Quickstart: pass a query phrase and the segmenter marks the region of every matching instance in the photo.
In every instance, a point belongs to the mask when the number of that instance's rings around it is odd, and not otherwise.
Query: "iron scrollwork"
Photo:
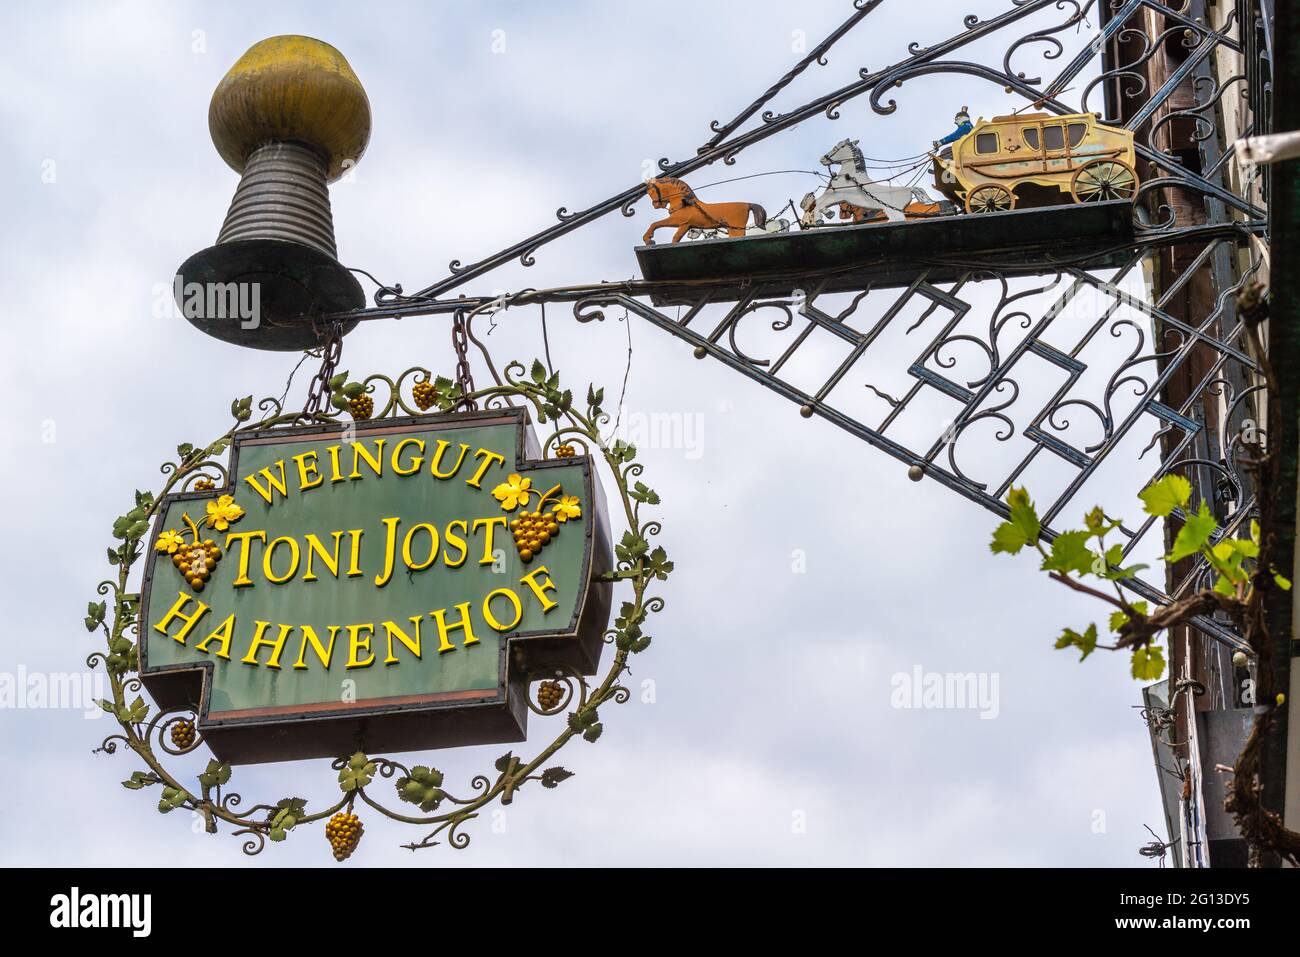
[[[402,846],[416,851],[444,842],[461,850],[471,842],[465,826],[492,803],[509,804],[520,788],[531,781],[553,789],[572,774],[551,760],[574,737],[594,743],[604,730],[599,709],[631,700],[621,680],[632,656],[646,650],[651,640],[643,629],[649,615],[663,611],[664,599],[650,592],[653,584],[665,581],[674,566],[661,546],[653,546],[662,524],[642,514],[660,503],[658,495],[644,483],[635,448],[620,440],[608,445],[601,431],[611,420],[603,406],[603,390],[589,388],[584,406],[559,386],[559,375],[512,361],[504,370],[504,381],[466,394],[453,382],[418,366],[393,377],[377,374],[364,378],[354,396],[322,412],[286,411],[281,400],[263,399],[255,416],[251,396],[232,403],[233,426],[202,448],[185,444],[160,468],[166,479],[157,494],[138,491],[134,507],[114,524],[119,545],[108,553],[116,575],[97,586],[103,601],[89,603],[86,630],[102,635],[106,647],[89,655],[87,665],[107,671],[111,696],[98,703],[121,726],[96,749],[108,755],[128,749],[144,764],[121,783],[130,790],[158,789],[160,812],[185,809],[201,816],[208,833],[229,827],[250,856],[312,823],[329,820],[325,831],[339,860],[352,853],[362,829],[355,811],[364,806],[394,821],[421,828],[421,836]],[[138,675],[139,595],[128,588],[132,570],[141,557],[151,520],[165,495],[227,477],[223,456],[240,433],[313,423],[338,423],[349,407],[358,419],[421,414],[434,405],[444,413],[482,401],[488,409],[523,401],[549,430],[542,450],[546,459],[590,453],[607,465],[627,529],[616,548],[616,563],[605,579],[630,590],[603,639],[614,648],[612,660],[598,681],[571,669],[528,675],[527,706],[539,718],[565,717],[559,732],[530,759],[507,753],[459,793],[445,787],[438,769],[360,753],[337,758],[331,765],[339,780],[339,799],[317,809],[298,797],[248,805],[229,787],[234,771],[214,758],[191,784],[170,768],[168,759],[193,753],[204,745],[192,708],[154,711],[143,697]],[[415,810],[399,810],[378,792],[383,783]]]

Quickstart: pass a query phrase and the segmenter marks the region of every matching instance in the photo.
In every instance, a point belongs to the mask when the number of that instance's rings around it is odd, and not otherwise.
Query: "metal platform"
[[[644,279],[660,282],[682,281],[681,290],[667,287],[652,297],[656,306],[689,303],[699,297],[699,285],[734,280],[734,290],[719,290],[713,301],[737,300],[759,286],[767,292],[782,292],[796,277],[805,284],[810,271],[833,270],[826,291],[907,286],[924,273],[931,282],[955,280],[978,264],[994,261],[1000,273],[1032,274],[1059,270],[1064,262],[1098,269],[1121,265],[1130,253],[1123,248],[1133,238],[1133,207],[1127,200],[970,215],[962,214],[890,223],[821,227],[731,239],[704,240],[636,247],[636,255]]]

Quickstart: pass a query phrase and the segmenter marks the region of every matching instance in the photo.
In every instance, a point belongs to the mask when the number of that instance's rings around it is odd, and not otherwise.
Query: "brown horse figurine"
[[[668,208],[668,217],[651,224],[643,236],[644,245],[653,244],[653,233],[660,228],[675,226],[677,229],[671,241],[677,244],[691,227],[706,230],[726,228],[730,237],[744,237],[749,216],[753,213],[755,226],[765,226],[767,218],[765,210],[757,204],[743,202],[707,203],[699,201],[691,188],[682,180],[671,177],[649,179],[645,187],[655,209]]]

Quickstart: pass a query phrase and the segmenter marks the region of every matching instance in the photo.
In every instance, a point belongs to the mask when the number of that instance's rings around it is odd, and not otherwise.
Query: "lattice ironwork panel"
[[[919,278],[905,289],[822,295],[816,286],[785,295],[749,295],[731,304],[710,303],[707,291],[690,306],[656,307],[644,298],[616,293],[587,296],[574,307],[579,319],[590,320],[607,307],[623,307],[796,403],[806,415],[818,415],[996,513],[1005,514],[1004,497],[1011,484],[1030,484],[1050,535],[1063,522],[1076,523],[1093,502],[1090,484],[1110,455],[1127,443],[1128,456],[1130,508],[1138,489],[1167,471],[1180,471],[1211,496],[1220,512],[1239,521],[1254,507],[1250,487],[1236,459],[1258,436],[1259,421],[1253,405],[1255,368],[1233,307],[1236,292],[1259,268],[1255,260],[1234,284],[1220,292],[1216,309],[1193,326],[1165,310],[1221,251],[1239,252],[1241,241],[1223,237],[1207,242],[1176,285],[1150,296],[1141,266],[1153,252],[1136,249],[1125,266],[1103,273],[1073,267],[1047,279],[1010,279],[973,272],[941,286]],[[1125,521],[1126,557],[1161,548],[1160,525],[1148,516],[1112,511]],[[1197,379],[1187,399],[1175,409],[1157,398],[1175,376],[1191,372]],[[1154,601],[1165,598],[1163,580],[1132,581],[1133,591]],[[1216,423],[1204,422],[1198,410],[1205,393],[1216,395],[1223,414]],[[1204,585],[1202,569],[1179,585],[1179,592]],[[1235,645],[1231,631],[1208,621],[1205,628]]]

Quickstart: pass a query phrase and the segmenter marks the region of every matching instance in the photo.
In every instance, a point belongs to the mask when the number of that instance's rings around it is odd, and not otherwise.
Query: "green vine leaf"
[[[133,790],[138,790],[143,788],[160,782],[160,778],[152,772],[134,771],[129,780],[121,782],[123,787]]]
[[[1120,628],[1130,620],[1130,616],[1122,611],[1116,611],[1111,614],[1109,620],[1109,627],[1112,632],[1119,632]],[[1143,601],[1137,601],[1131,603],[1130,607],[1139,614],[1146,615],[1149,607],[1147,602]]]
[[[626,530],[623,535],[620,543],[615,546],[616,556],[622,561],[633,563],[648,551],[649,545],[645,540],[631,530]]]
[[[114,714],[122,724],[140,724],[147,718],[150,709],[141,696],[137,696],[130,705],[116,708]]]
[[[362,752],[358,751],[348,759],[347,764],[339,771],[338,780],[341,790],[345,792],[357,790],[369,785],[378,767]]]
[[[630,626],[636,625],[645,620],[646,614],[644,608],[638,608],[631,602],[625,602],[621,604],[619,616],[616,618],[615,623],[618,628],[626,628]]]
[[[109,653],[106,658],[106,666],[110,673],[118,677],[133,669],[135,662],[134,653],[135,647],[129,639],[120,635],[109,643]]]
[[[106,602],[89,602],[87,610],[87,615],[84,621],[87,631],[94,632],[103,623],[106,613]],[[110,550],[110,555],[114,554]]]
[[[660,504],[660,498],[656,492],[640,481],[636,481],[632,489],[629,490],[628,495],[632,499],[643,504],[656,505]]]
[[[269,822],[268,837],[271,841],[279,842],[285,840],[290,830],[306,815],[306,800],[299,798],[286,798],[277,803],[276,809]]]
[[[1060,534],[1052,541],[1050,554],[1044,558],[1041,566],[1042,570],[1064,573],[1088,574],[1093,572],[1098,556],[1087,545],[1093,534],[1087,531],[1068,531]]]
[[[1080,662],[1085,659],[1095,650],[1098,638],[1097,626],[1091,623],[1084,632],[1080,633],[1069,628],[1065,628],[1062,634],[1055,642],[1055,648],[1062,649],[1076,646],[1081,652]]]
[[[568,728],[575,733],[584,733],[594,726],[598,726],[599,720],[597,709],[591,707],[572,712],[568,716]]]
[[[1208,503],[1203,500],[1197,513],[1188,515],[1183,526],[1179,531],[1171,551],[1166,560],[1172,563],[1197,553],[1207,544],[1217,527],[1217,523],[1209,508]]]
[[[230,766],[214,759],[209,761],[205,771],[198,776],[198,780],[205,790],[224,785],[230,780],[232,772]]]
[[[116,519],[113,526],[112,533],[115,538],[131,541],[140,538],[148,531],[148,506],[138,505],[130,511]]]
[[[658,546],[650,553],[647,568],[652,577],[666,582],[668,575],[674,570],[674,563],[667,559],[666,551],[662,546]]]
[[[573,776],[573,773],[560,766],[557,766],[546,769],[541,776],[541,782],[543,787],[550,789],[557,787],[560,783]]]
[[[1176,509],[1186,507],[1190,499],[1191,491],[1190,482],[1183,476],[1171,473],[1158,480],[1139,493],[1139,498],[1143,501],[1145,510],[1148,514],[1158,517],[1167,517]]]
[[[241,422],[246,421],[251,418],[251,414],[252,396],[250,395],[233,401],[231,407],[231,414],[236,420]]]
[[[993,553],[1017,554],[1023,547],[1037,542],[1041,528],[1040,520],[1025,488],[1013,488],[1008,492],[1007,499],[1010,512],[1009,519],[996,528],[990,548]]]
[[[514,756],[512,752],[508,752],[494,762],[495,769],[502,774],[508,774],[512,772],[522,763],[520,759]]]
[[[434,811],[446,795],[441,788],[444,778],[442,771],[424,766],[414,766],[409,776],[400,777],[396,783],[396,789],[399,797],[402,801],[419,806],[420,810],[426,813]]]
[[[1165,661],[1162,649],[1155,645],[1148,645],[1144,647],[1134,649],[1131,662],[1131,673],[1134,678],[1140,681],[1155,681],[1162,676],[1165,666]]]
[[[186,799],[185,794],[182,790],[173,788],[169,786],[164,788],[158,806],[159,813],[167,813],[183,805]]]

